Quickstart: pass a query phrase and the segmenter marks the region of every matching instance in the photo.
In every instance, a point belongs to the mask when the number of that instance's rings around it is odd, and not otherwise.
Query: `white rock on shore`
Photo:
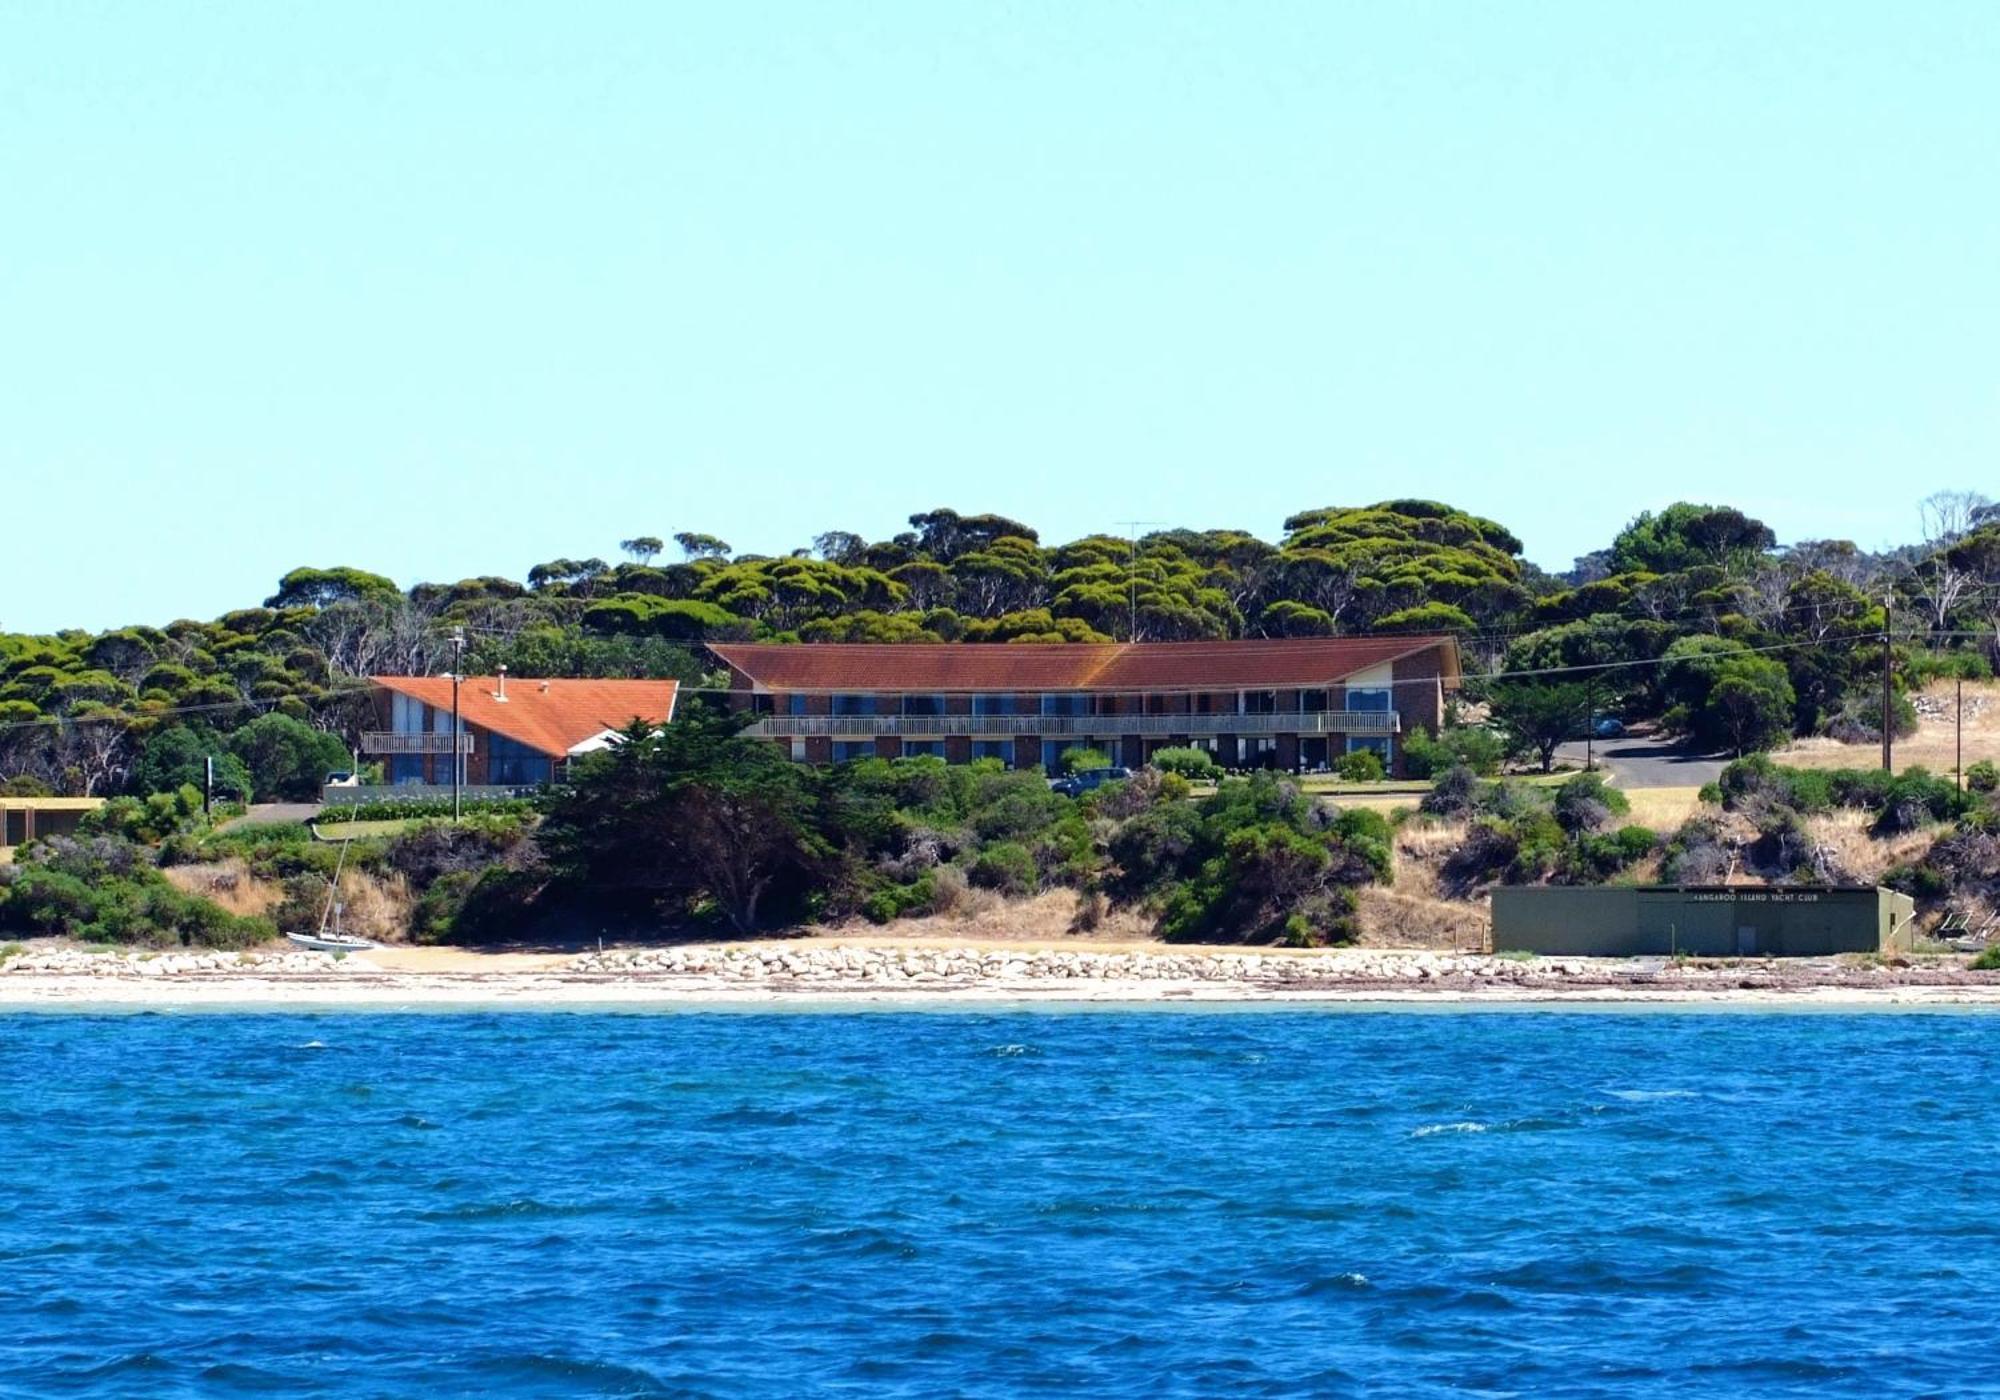
[[[1514,982],[1568,980],[1607,972],[1582,959],[1540,959],[1533,961],[1472,955],[1356,950],[1309,956],[1254,952],[1189,954],[1048,949],[882,947],[834,945],[816,947],[740,949],[699,948],[623,950],[581,955],[563,966],[567,974],[595,977],[677,977],[750,981],[854,982],[868,985],[953,984],[1063,980],[1212,982],[1287,984],[1426,982],[1454,979]]]
[[[0,973],[93,977],[133,977],[152,978],[223,974],[252,975],[286,974],[291,975],[373,970],[373,965],[360,958],[313,951],[256,954],[206,950],[171,952],[94,952],[72,949],[24,952],[0,964]]]

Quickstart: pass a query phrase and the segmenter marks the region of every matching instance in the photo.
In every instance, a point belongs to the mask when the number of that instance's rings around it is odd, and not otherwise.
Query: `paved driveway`
[[[1677,742],[1646,735],[1630,735],[1594,742],[1594,758],[1608,773],[1614,785],[1622,789],[1696,787],[1718,779],[1728,760],[1725,756],[1696,754],[1684,750]],[[1585,761],[1586,745],[1581,741],[1563,746],[1558,752],[1559,761],[1581,767]]]

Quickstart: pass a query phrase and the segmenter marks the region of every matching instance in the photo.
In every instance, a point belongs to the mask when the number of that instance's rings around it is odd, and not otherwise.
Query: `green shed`
[[[1915,909],[1910,897],[1874,886],[1611,886],[1589,887],[1522,886],[1495,888],[1492,893],[1493,949],[1569,956],[1627,956],[1687,954],[1702,956],[1816,956],[1909,948]]]

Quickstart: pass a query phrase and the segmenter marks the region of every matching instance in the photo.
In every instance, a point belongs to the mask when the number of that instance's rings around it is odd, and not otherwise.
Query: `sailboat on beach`
[[[343,841],[318,929],[312,933],[287,932],[285,936],[294,945],[317,951],[346,952],[372,949],[379,946],[368,939],[343,933],[339,927],[343,906],[339,900],[339,882],[349,841]]]

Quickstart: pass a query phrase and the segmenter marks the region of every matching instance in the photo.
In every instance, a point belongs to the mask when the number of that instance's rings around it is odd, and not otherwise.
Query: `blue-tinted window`
[[[876,751],[873,740],[835,740],[832,745],[832,757],[835,762],[845,762],[874,756]]]
[[[906,716],[937,716],[945,713],[945,698],[941,695],[904,695],[902,699],[902,713]]]
[[[1041,696],[1040,710],[1043,716],[1074,716],[1088,713],[1087,696],[1075,693],[1046,693]]]
[[[490,737],[488,748],[488,781],[493,784],[514,786],[540,784],[551,780],[553,760],[546,754],[504,736],[495,734]],[[447,756],[443,769],[449,778],[449,760]]]
[[[832,697],[832,713],[837,716],[871,716],[876,714],[876,697],[872,694],[837,694]]]
[[[786,697],[787,713],[794,716],[802,716],[808,713],[808,696],[798,693],[792,693]]]
[[[1014,762],[1015,741],[1006,739],[999,740],[978,740],[973,743],[973,758],[996,758],[1011,767]]]
[[[389,757],[388,780],[391,785],[420,784],[425,781],[424,760],[423,755],[411,754],[399,754]]]
[[[1017,713],[1016,696],[1010,693],[997,695],[979,695],[973,697],[973,715],[978,716],[1010,716]]]
[[[1385,712],[1391,709],[1391,693],[1389,688],[1351,688],[1347,691],[1346,708],[1351,711]]]
[[[902,744],[902,756],[907,757],[944,757],[944,746],[941,741],[906,741]]]

